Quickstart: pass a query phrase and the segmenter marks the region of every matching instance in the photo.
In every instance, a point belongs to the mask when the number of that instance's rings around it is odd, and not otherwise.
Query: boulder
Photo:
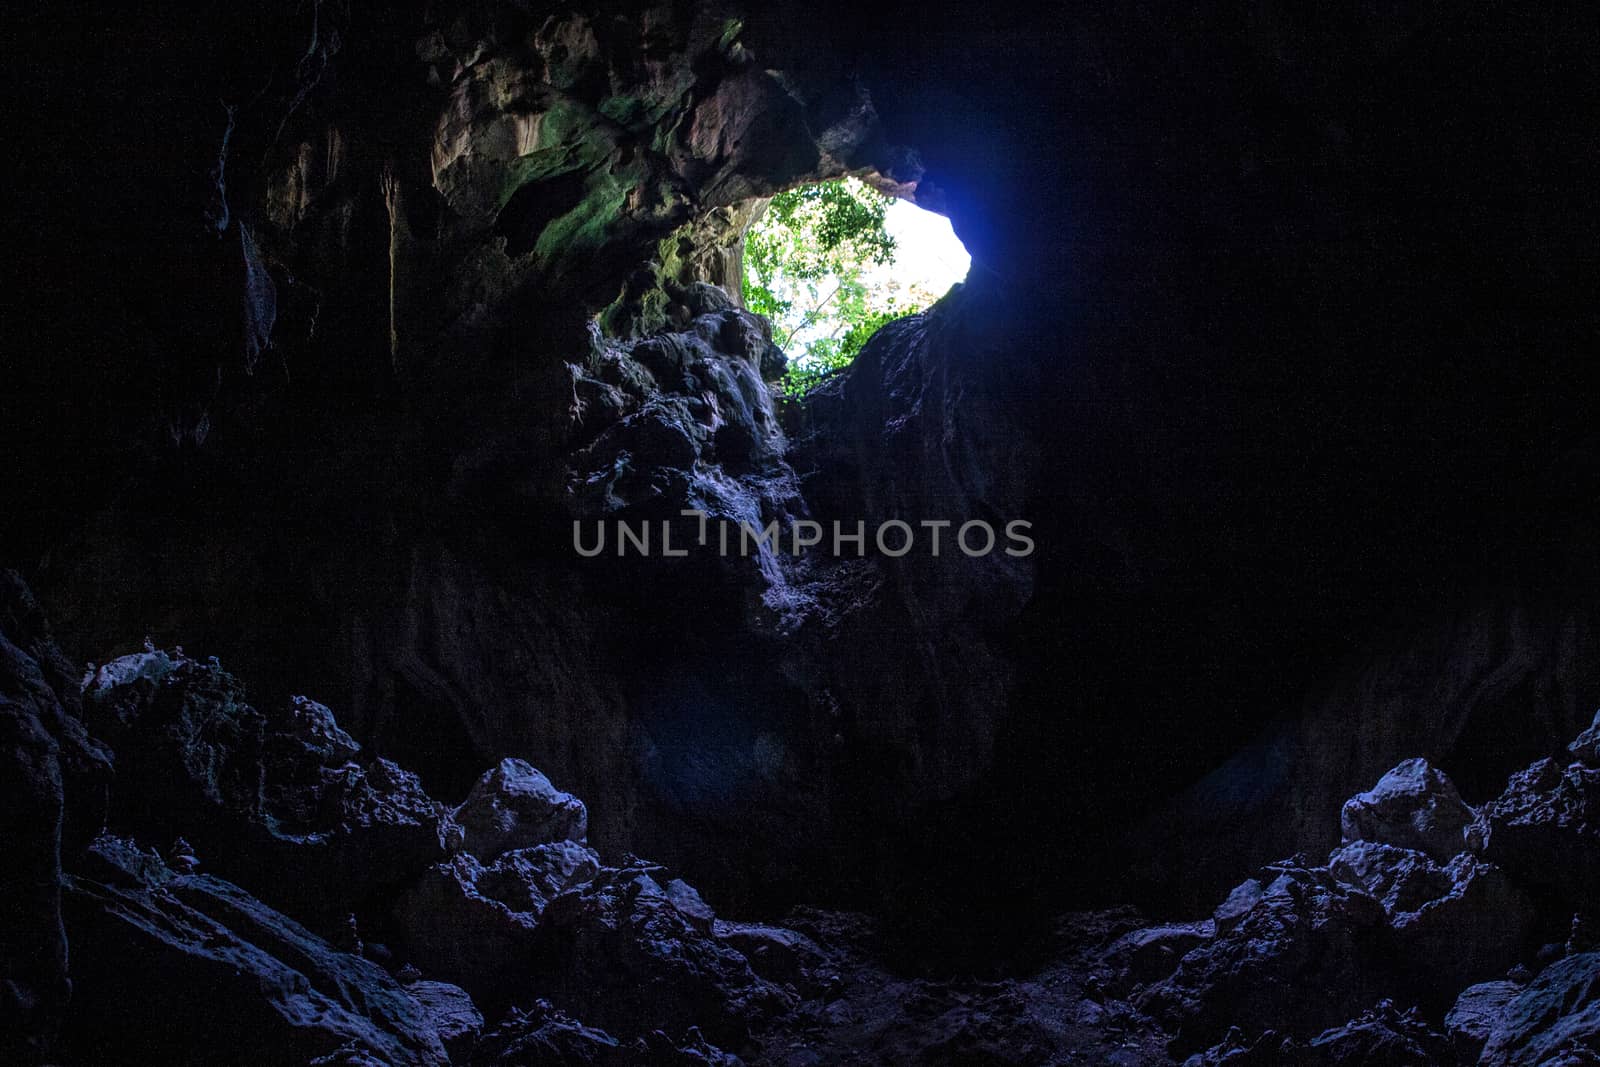
[[[419,1004],[441,1041],[452,1063],[465,1063],[482,1032],[485,1020],[468,993],[458,986],[443,982],[418,980],[405,985],[405,989]]]
[[[1441,1009],[1450,1004],[1463,986],[1501,976],[1530,953],[1541,917],[1534,900],[1501,869],[1467,853],[1457,856],[1444,871],[1449,881],[1449,892],[1410,911],[1399,911],[1390,915],[1395,958],[1405,991],[1430,1007]]]
[[[599,870],[598,858],[590,849],[569,840],[506,853],[487,865],[471,854],[462,852],[430,868],[398,898],[393,915],[409,953],[435,975],[464,986],[487,1007],[502,1008],[515,996],[517,981],[525,975],[531,958],[534,932],[548,899]]]
[[[1479,1062],[1484,1067],[1540,1067],[1560,1063],[1591,1063],[1600,1058],[1600,953],[1580,953],[1551,964],[1504,1006],[1487,1039]]]
[[[1414,911],[1430,901],[1437,900],[1453,888],[1449,875],[1426,854],[1413,849],[1401,848],[1369,841],[1355,841],[1343,846],[1329,856],[1328,867],[1335,876],[1366,891],[1378,899],[1389,913]]]
[[[1508,980],[1498,980],[1473,985],[1462,991],[1443,1021],[1447,1032],[1460,1059],[1469,1062],[1476,1062],[1481,1054],[1484,1046],[1506,1008],[1520,993],[1524,986]]]
[[[476,1067],[611,1067],[622,1062],[623,1049],[612,1035],[585,1025],[541,998],[528,1009],[513,1009],[504,1020],[481,1038],[471,1062]]]
[[[683,913],[656,876],[659,868],[609,868],[550,900],[536,934],[535,979],[556,1004],[627,1038],[657,1029],[678,1032],[697,1024],[718,1044],[741,1044],[754,1023],[793,1005],[795,998],[758,975],[743,954],[706,930],[695,916]]]
[[[1171,976],[1146,988],[1134,1002],[1177,1033],[1177,1049],[1201,1049],[1221,1039],[1232,1025],[1254,1033],[1274,1028],[1306,1038],[1348,1020],[1374,1001],[1380,986],[1378,960],[1386,927],[1383,906],[1368,893],[1332,876],[1327,870],[1288,863],[1268,868],[1258,880],[1259,894],[1236,890],[1226,906],[1230,915],[1216,920],[1217,936],[1186,953]]]
[[[546,776],[523,760],[508,757],[478,779],[465,801],[453,813],[463,832],[462,849],[487,862],[506,852],[554,842],[584,840],[587,833],[587,811],[582,801],[555,788]]]
[[[1547,758],[1512,776],[1505,792],[1497,799],[1485,805],[1470,835],[1475,851],[1522,882],[1547,889],[1577,909],[1600,912],[1600,768],[1576,762],[1564,768]]]
[[[206,875],[177,875],[155,856],[127,839],[102,837],[64,887],[64,911],[73,949],[74,993],[66,1036],[68,1059],[76,1062],[227,1063],[272,1065],[301,1062],[351,1049],[390,1067],[440,1065],[450,1062],[430,1016],[396,981],[374,963],[338,949],[229,882]]]
[[[111,826],[163,842],[183,836],[212,871],[245,885],[278,907],[308,913],[350,908],[411,878],[444,855],[449,826],[445,809],[427,796],[416,776],[382,758],[359,764],[360,749],[324,706],[300,696],[266,713],[246,702],[243,685],[214,663],[202,664],[176,653],[146,653],[136,657],[144,666],[112,664],[96,672],[84,694],[89,723],[118,751],[118,777]]]
[[[1398,1065],[1441,1065],[1449,1063],[1452,1057],[1448,1039],[1432,1028],[1416,1010],[1399,1011],[1391,1001],[1385,1000],[1358,1018],[1320,1034],[1308,1042],[1302,1057],[1292,1061],[1310,1067],[1394,1067]]]
[[[1347,800],[1340,814],[1343,842],[1370,841],[1421,851],[1442,865],[1466,847],[1462,833],[1475,817],[1472,809],[1465,804],[1448,778],[1422,758],[1408,759],[1387,772],[1373,789]]]
[[[1218,1044],[1186,1060],[1183,1067],[1311,1067],[1435,1067],[1452,1062],[1449,1043],[1414,1010],[1402,1012],[1386,999],[1356,1018],[1303,1041],[1269,1030],[1251,1039],[1235,1027]]]

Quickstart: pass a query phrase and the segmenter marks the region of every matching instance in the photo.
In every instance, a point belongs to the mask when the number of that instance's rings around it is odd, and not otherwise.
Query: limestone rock
[[[106,787],[111,772],[110,753],[86,734],[75,713],[77,688],[30,592],[14,572],[0,570],[0,841],[5,841],[5,859],[0,865],[0,895],[6,914],[0,925],[0,1060],[28,1064],[46,1058],[70,991],[67,942],[61,919],[59,886],[64,853],[79,849],[104,819]]]
[[[1407,760],[1386,773],[1372,790],[1347,800],[1340,817],[1344,843],[1366,840],[1422,851],[1439,863],[1445,863],[1466,847],[1462,833],[1475,817],[1446,776],[1421,758]]]
[[[483,1036],[471,1062],[477,1067],[522,1067],[529,1064],[554,1067],[609,1067],[622,1062],[623,1047],[608,1033],[585,1025],[541,998],[526,1009],[513,1009],[504,1020]]]
[[[445,854],[446,810],[425,794],[416,776],[381,757],[363,765],[352,760],[361,752],[324,706],[302,697],[264,714],[246,701],[243,686],[222,668],[178,656],[160,673],[136,672],[131,680],[92,685],[86,693],[86,714],[97,733],[111,743],[118,755],[117,801],[112,810],[112,826],[160,840],[187,838],[212,870],[244,885],[279,907],[305,911],[326,911],[358,904],[379,890],[399,885]]]
[[[1449,1063],[1451,1056],[1450,1043],[1414,1010],[1400,1011],[1391,1001],[1385,1000],[1349,1023],[1328,1030],[1307,1042],[1304,1058],[1297,1061],[1311,1067],[1386,1067],[1399,1064],[1434,1065]]]
[[[1344,845],[1329,856],[1328,867],[1335,876],[1360,887],[1379,899],[1388,912],[1409,912],[1443,896],[1451,889],[1450,877],[1427,854],[1418,851],[1367,841],[1357,841]]]
[[[1576,762],[1564,768],[1548,758],[1512,776],[1504,794],[1484,807],[1471,835],[1475,849],[1521,882],[1550,889],[1575,908],[1600,912],[1600,768]]]
[[[531,959],[534,934],[548,899],[597,872],[599,864],[594,852],[572,841],[563,841],[505,853],[487,865],[466,851],[430,868],[398,898],[393,914],[408,951],[434,973],[466,988],[488,1008],[502,1007],[516,996]]]
[[[506,758],[479,779],[465,801],[453,813],[464,834],[462,849],[487,862],[509,851],[555,842],[584,840],[587,833],[587,811],[582,801],[553,787],[548,778],[522,759]]]
[[[718,919],[713,925],[716,938],[741,953],[760,977],[780,985],[790,985],[803,990],[817,987],[828,962],[827,954],[815,942],[804,934],[788,928],[755,923],[733,922]]]
[[[1517,983],[1505,979],[1473,985],[1462,991],[1454,1005],[1444,1018],[1445,1028],[1459,1056],[1465,1061],[1476,1062],[1505,1009],[1520,993],[1523,987]]]
[[[1374,1000],[1379,985],[1375,967],[1386,922],[1382,905],[1366,892],[1342,882],[1323,869],[1286,864],[1264,871],[1260,895],[1229,924],[1219,922],[1215,938],[1184,955],[1171,976],[1146,988],[1134,1002],[1178,1033],[1179,1047],[1204,1048],[1223,1037],[1231,1025],[1252,1033],[1277,1028],[1308,1037],[1351,1018]]]
[[[459,987],[448,983],[435,981],[415,981],[405,986],[405,991],[416,1000],[433,1026],[453,1063],[465,1063],[484,1027],[485,1020],[467,992]]]
[[[1447,893],[1412,910],[1393,913],[1391,919],[1399,973],[1404,976],[1401,988],[1420,1001],[1432,1001],[1436,1007],[1449,1004],[1462,987],[1502,975],[1526,956],[1540,918],[1534,900],[1501,869],[1467,854],[1458,855],[1443,872],[1450,882]]]
[[[442,1065],[449,1062],[430,1016],[390,977],[372,962],[339,950],[229,882],[205,875],[179,875],[165,868],[158,858],[127,840],[103,837],[95,846],[86,873],[68,877],[63,897],[72,945],[74,984],[68,1058],[82,1062],[214,1062],[219,1056],[231,1063],[271,1065],[310,1060],[352,1044],[364,1054],[388,1065]],[[174,1004],[203,1005],[204,1011],[174,1012]]]
[[[1488,1037],[1479,1063],[1485,1067],[1539,1067],[1554,1064],[1593,1062],[1600,1054],[1600,953],[1580,953],[1551,964],[1505,1006]]]
[[[649,868],[604,869],[597,876],[555,897],[546,908],[536,936],[536,973],[540,988],[548,988],[553,1002],[626,1037],[658,1028],[676,1032],[697,1024],[718,1044],[739,1044],[755,1022],[793,1005],[793,997],[759,976],[742,953],[705,930],[696,917],[683,913]]]

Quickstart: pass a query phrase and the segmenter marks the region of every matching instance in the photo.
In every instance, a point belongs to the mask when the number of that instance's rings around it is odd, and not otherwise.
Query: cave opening
[[[782,384],[786,394],[797,395],[850,364],[874,333],[886,323],[926,310],[966,278],[972,259],[947,219],[902,197],[886,194],[860,178],[849,177],[799,186],[778,194],[755,209],[743,237],[742,270],[738,278],[745,306],[773,321],[773,340],[789,355],[789,368]]]

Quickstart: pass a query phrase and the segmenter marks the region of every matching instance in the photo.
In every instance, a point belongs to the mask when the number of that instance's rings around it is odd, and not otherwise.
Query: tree
[[[923,309],[935,299],[917,286],[907,290],[884,277],[895,258],[895,241],[886,228],[886,212],[894,201],[853,178],[802,187],[778,194],[746,236],[744,292],[746,307],[773,320],[775,342],[792,356],[783,389],[790,395],[798,395],[825,377],[848,365],[875,331],[886,322]]]

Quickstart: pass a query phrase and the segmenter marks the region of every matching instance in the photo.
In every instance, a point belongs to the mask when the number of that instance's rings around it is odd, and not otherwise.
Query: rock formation
[[[1173,1062],[1563,1062],[1592,1054],[1599,764],[1600,643],[1592,237],[1594,25],[1557,7],[1228,6],[899,4],[446,0],[311,4],[18,12],[8,71],[19,108],[6,363],[0,373],[0,561],[29,577],[0,583],[0,1061],[99,1064],[123,1055],[206,1063],[221,1030],[258,1035],[226,1058],[333,1064]],[[947,215],[974,257],[968,279],[926,312],[883,326],[851,367],[796,401],[774,392],[788,354],[738,293],[742,235],[776,191],[847,174]],[[1031,522],[1030,555],[711,552],[696,527],[875,523]],[[611,534],[599,556],[579,551],[573,527]],[[618,554],[618,522],[659,550]]]

